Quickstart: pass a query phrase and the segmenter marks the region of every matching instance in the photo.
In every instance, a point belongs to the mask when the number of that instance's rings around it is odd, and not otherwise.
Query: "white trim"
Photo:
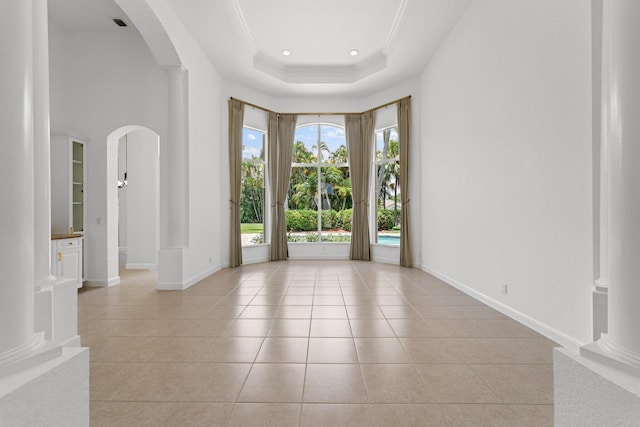
[[[127,263],[126,262],[125,267],[127,270],[132,269],[141,269],[152,270],[156,270],[159,268],[158,267],[157,263]]]
[[[87,287],[109,287],[120,284],[121,281],[120,276],[116,276],[106,280],[89,280],[85,282]]]
[[[156,286],[156,290],[184,290],[203,279],[211,275],[224,268],[228,267],[228,264],[219,264],[192,277],[183,282],[158,282]]]
[[[471,287],[445,275],[436,270],[424,265],[419,265],[418,268],[438,278],[496,310],[534,330],[564,347],[576,353],[583,344],[579,341],[552,327],[519,311],[512,308],[476,290]]]
[[[399,265],[400,255],[400,250],[399,246],[388,245],[384,245],[376,243],[372,243],[371,246],[371,261],[379,263]]]
[[[402,0],[399,6],[395,16],[388,35],[383,48],[384,54],[389,52],[397,37],[398,32],[403,26],[405,19],[407,8],[408,0]]]
[[[270,259],[270,244],[262,244],[258,245],[248,246],[243,246],[242,250],[243,258],[243,265],[247,264],[251,264],[264,262],[268,262]]]

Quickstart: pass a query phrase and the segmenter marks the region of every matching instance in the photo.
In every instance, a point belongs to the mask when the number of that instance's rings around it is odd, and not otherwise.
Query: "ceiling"
[[[418,76],[472,0],[170,0],[166,1],[224,78],[274,96],[325,95],[367,95]],[[49,0],[50,16],[69,31],[118,31],[110,18],[121,17],[132,24],[112,0]],[[292,52],[289,56],[282,56],[283,49]],[[349,55],[353,49],[359,52],[357,56]]]

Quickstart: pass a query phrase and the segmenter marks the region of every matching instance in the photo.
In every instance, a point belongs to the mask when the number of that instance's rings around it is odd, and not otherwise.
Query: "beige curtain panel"
[[[236,267],[242,264],[241,222],[240,215],[241,171],[242,163],[242,141],[244,108],[244,104],[238,100],[232,99],[228,102],[229,114],[229,157],[230,179],[230,267]]]
[[[268,188],[270,196],[271,206],[270,210],[271,214],[271,223],[269,240],[270,246],[270,260],[278,260],[278,253],[275,249],[277,222],[277,199],[278,177],[278,171],[279,165],[277,140],[278,136],[278,115],[274,112],[268,112],[268,126],[267,133],[268,143],[267,141],[268,148],[267,167],[269,180],[268,184]]]
[[[275,198],[272,203],[274,213],[273,218],[272,234],[270,256],[270,260],[285,260],[288,256],[288,251],[286,223],[284,206],[290,181],[290,176],[296,123],[297,119],[296,115],[288,114],[283,114],[278,116],[277,123],[277,148],[275,151],[275,163],[269,166],[275,168],[276,181],[272,181],[270,185],[274,188]]]
[[[353,203],[350,259],[357,260],[370,260],[370,246],[368,212],[368,206],[370,171],[372,163],[372,149],[374,134],[374,125],[373,112],[369,111],[361,114],[345,114],[345,131],[348,151]]]
[[[410,133],[410,128],[411,106],[410,99],[403,99],[397,103],[398,127],[400,163],[400,172],[401,202],[401,226],[400,249],[400,266],[412,267],[412,256],[410,232],[410,218],[409,177]]]

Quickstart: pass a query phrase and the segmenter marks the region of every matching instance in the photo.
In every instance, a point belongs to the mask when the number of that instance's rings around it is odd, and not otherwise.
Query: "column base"
[[[158,279],[157,290],[183,290],[186,288],[185,284],[183,263],[184,259],[185,248],[162,248],[158,254]]]
[[[598,341],[583,346],[580,350],[580,355],[597,362],[614,368],[635,376],[640,379],[640,354],[635,353],[619,346],[612,342],[608,335],[603,333]]]
[[[10,376],[0,379],[0,418],[2,425],[19,426],[31,426],[42,425],[79,427],[89,425],[89,348],[67,348],[57,357],[23,370],[13,372]]]
[[[34,334],[29,342],[20,347],[0,355],[0,379],[8,376],[18,371],[30,368],[37,365],[58,357],[62,354],[62,347],[49,341],[44,341],[44,332],[39,332]]]
[[[555,425],[562,426],[636,426],[640,417],[640,380],[627,372],[613,368],[582,356],[574,354],[563,348],[555,348],[554,353],[554,417]]]

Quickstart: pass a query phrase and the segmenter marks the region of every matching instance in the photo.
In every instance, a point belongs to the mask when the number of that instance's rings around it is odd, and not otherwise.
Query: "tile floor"
[[[91,349],[91,421],[93,426],[347,426],[548,426],[553,424],[553,391],[552,354],[553,342],[418,269],[363,262],[286,261],[253,265],[220,271],[184,291],[155,291],[156,274],[146,271],[122,271],[122,284],[110,288],[82,289],[79,295],[79,327],[83,344]]]

